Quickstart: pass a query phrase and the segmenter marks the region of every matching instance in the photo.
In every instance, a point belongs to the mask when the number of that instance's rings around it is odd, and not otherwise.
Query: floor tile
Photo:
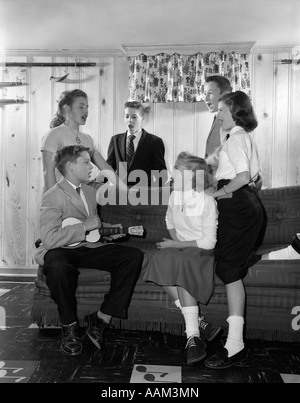
[[[288,374],[280,374],[285,384],[286,383],[300,383],[300,375]]]
[[[9,289],[4,289],[0,288],[0,297],[10,291]]]
[[[180,383],[182,382],[181,367],[179,366],[173,366],[151,365],[146,364],[144,365],[137,364],[139,365],[134,365],[130,381],[130,383]]]
[[[36,368],[39,364],[39,362],[31,361],[12,361],[0,361],[0,383],[27,383],[29,379],[34,372]]]

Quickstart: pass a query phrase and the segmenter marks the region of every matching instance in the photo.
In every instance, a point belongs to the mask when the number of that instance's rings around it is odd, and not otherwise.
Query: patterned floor
[[[284,343],[249,340],[247,344],[250,352],[248,361],[241,366],[219,371],[207,369],[202,362],[191,366],[185,365],[185,338],[154,332],[133,332],[110,329],[106,335],[106,343],[103,351],[98,351],[86,337],[82,330],[83,348],[82,356],[70,358],[62,355],[59,346],[60,329],[47,329],[39,330],[36,326],[31,324],[30,315],[33,287],[33,283],[10,283],[0,282],[0,383],[83,383],[106,384],[143,384],[159,386],[181,384],[197,385],[204,383],[300,383],[300,343]],[[207,354],[211,354],[221,347],[224,340],[222,337],[208,345]],[[104,388],[103,393],[109,392]],[[113,393],[111,388],[109,393]]]

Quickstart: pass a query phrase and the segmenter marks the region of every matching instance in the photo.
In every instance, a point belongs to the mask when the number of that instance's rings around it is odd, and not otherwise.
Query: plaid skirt
[[[144,281],[153,282],[161,286],[179,286],[183,288],[198,301],[202,304],[206,305],[213,293],[214,289],[214,257],[213,250],[206,250],[194,247],[180,249],[170,248],[162,249],[154,253],[149,257],[149,261],[145,273],[143,277]]]

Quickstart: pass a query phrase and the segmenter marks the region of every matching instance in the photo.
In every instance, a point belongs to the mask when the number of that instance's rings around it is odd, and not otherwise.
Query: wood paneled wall
[[[49,123],[56,109],[56,103],[61,91],[77,88],[86,91],[89,97],[89,116],[83,131],[91,134],[105,158],[111,136],[124,130],[123,115],[123,105],[127,98],[128,68],[127,59],[121,55],[92,55],[79,61],[96,62],[96,67],[35,67],[27,68],[15,67],[2,70],[2,81],[15,81],[19,79],[26,82],[28,86],[0,89],[0,98],[10,98],[23,97],[29,103],[10,105],[0,108],[1,147],[0,184],[1,194],[0,209],[0,268],[28,268],[36,266],[33,257],[37,223],[43,180],[40,148],[42,137],[49,128]],[[300,148],[299,136],[300,132],[300,71],[287,64],[279,65],[274,62],[278,59],[288,59],[291,53],[269,53],[253,53],[252,58],[252,73],[253,103],[260,124],[254,134],[260,153],[264,185],[268,187],[276,187],[299,184]],[[205,142],[213,117],[206,109],[204,102],[191,104],[178,103],[153,104],[151,113],[145,125],[145,129],[163,138],[166,148],[166,162],[171,171],[178,152],[185,150],[204,156]],[[74,57],[58,55],[44,55],[32,53],[32,55],[20,56],[16,55],[7,57],[7,62],[23,62],[27,61],[42,62],[74,62]],[[50,76],[59,76],[70,73],[64,82],[50,82]]]

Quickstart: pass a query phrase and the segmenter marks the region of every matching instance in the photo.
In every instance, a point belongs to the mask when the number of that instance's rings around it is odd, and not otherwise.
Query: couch
[[[112,323],[116,328],[149,331],[157,331],[180,335],[184,335],[184,325],[182,316],[171,300],[158,285],[143,282],[143,273],[147,264],[150,254],[154,252],[156,242],[169,235],[165,227],[165,216],[166,208],[163,188],[160,192],[159,202],[155,197],[155,205],[121,205],[120,200],[114,205],[100,206],[102,221],[113,223],[121,223],[125,226],[143,225],[145,232],[144,237],[128,236],[118,241],[123,245],[134,246],[143,250],[145,254],[142,272],[134,291],[127,320],[113,319]],[[244,281],[247,295],[246,326],[246,338],[251,339],[258,339],[294,342],[300,342],[300,330],[291,325],[296,313],[291,311],[300,304],[300,260],[287,261],[281,260],[260,261],[250,268]],[[261,190],[258,195],[264,210],[265,222],[257,246],[259,254],[282,248],[289,245],[294,234],[300,231],[300,186],[278,188]],[[84,325],[83,317],[88,313],[99,309],[100,304],[109,287],[110,277],[108,272],[85,269],[80,272],[77,293],[79,324]],[[50,296],[41,267],[39,267],[35,287],[32,310],[32,321],[40,327],[51,326],[59,326],[56,306]],[[227,328],[227,303],[225,286],[216,276],[214,293],[207,306],[201,306],[201,312],[210,321],[218,323],[225,329]]]

